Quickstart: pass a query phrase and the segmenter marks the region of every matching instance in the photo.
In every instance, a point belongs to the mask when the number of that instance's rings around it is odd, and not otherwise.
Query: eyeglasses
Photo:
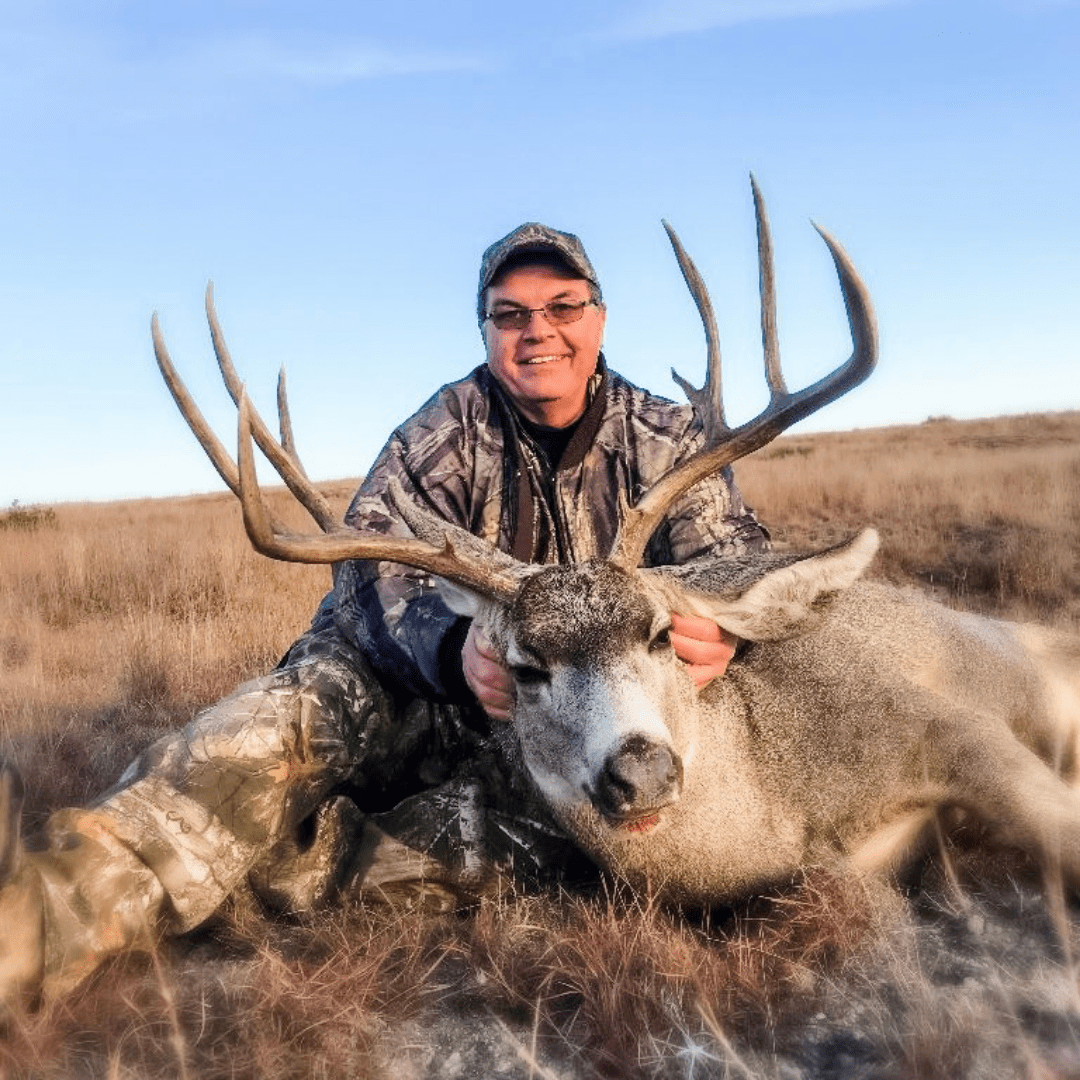
[[[590,299],[581,301],[554,301],[540,308],[532,309],[516,306],[502,308],[485,314],[485,320],[490,319],[497,329],[521,331],[527,327],[533,313],[540,312],[551,325],[563,325],[578,321],[583,317],[585,306],[599,306],[597,301]]]

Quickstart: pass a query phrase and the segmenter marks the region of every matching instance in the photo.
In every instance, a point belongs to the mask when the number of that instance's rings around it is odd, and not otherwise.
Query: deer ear
[[[877,552],[879,537],[874,529],[866,529],[844,544],[770,572],[734,600],[719,602],[712,613],[718,624],[741,637],[755,641],[780,640],[808,631],[814,623],[821,603],[833,594],[849,588],[863,573]]]
[[[861,576],[877,552],[879,537],[874,529],[866,529],[851,540],[828,550],[768,570],[740,591],[719,596],[689,589],[667,590],[670,609],[683,614],[702,615],[713,619],[724,629],[749,641],[777,641],[804,633],[813,626],[823,605],[831,596],[848,588]]]
[[[449,582],[440,578],[434,578],[441,597],[453,613],[470,619],[481,628],[498,655],[505,655],[508,630],[507,623],[509,610],[506,604],[493,600],[456,583]]]
[[[480,594],[461,585],[442,578],[435,578],[435,583],[442,599],[454,614],[475,619],[483,607],[490,604],[490,600],[486,600]]]

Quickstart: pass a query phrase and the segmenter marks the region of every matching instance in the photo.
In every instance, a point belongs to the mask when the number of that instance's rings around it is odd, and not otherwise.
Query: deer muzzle
[[[634,822],[644,822],[680,799],[683,775],[682,762],[670,747],[641,735],[632,735],[623,740],[618,749],[607,758],[597,780],[592,800],[598,811],[613,824],[632,827]]]

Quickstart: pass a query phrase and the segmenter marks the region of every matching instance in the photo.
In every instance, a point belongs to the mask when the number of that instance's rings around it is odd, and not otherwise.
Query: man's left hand
[[[722,676],[734,654],[738,639],[707,618],[677,615],[673,613],[671,617],[672,623],[671,641],[677,656],[685,663],[692,678],[699,689],[713,679]]]

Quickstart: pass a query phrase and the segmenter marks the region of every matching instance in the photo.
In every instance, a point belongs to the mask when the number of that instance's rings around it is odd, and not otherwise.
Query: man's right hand
[[[470,627],[462,652],[462,666],[465,680],[487,715],[493,720],[509,720],[514,698],[514,684],[510,673],[493,650],[490,643],[474,622]]]

